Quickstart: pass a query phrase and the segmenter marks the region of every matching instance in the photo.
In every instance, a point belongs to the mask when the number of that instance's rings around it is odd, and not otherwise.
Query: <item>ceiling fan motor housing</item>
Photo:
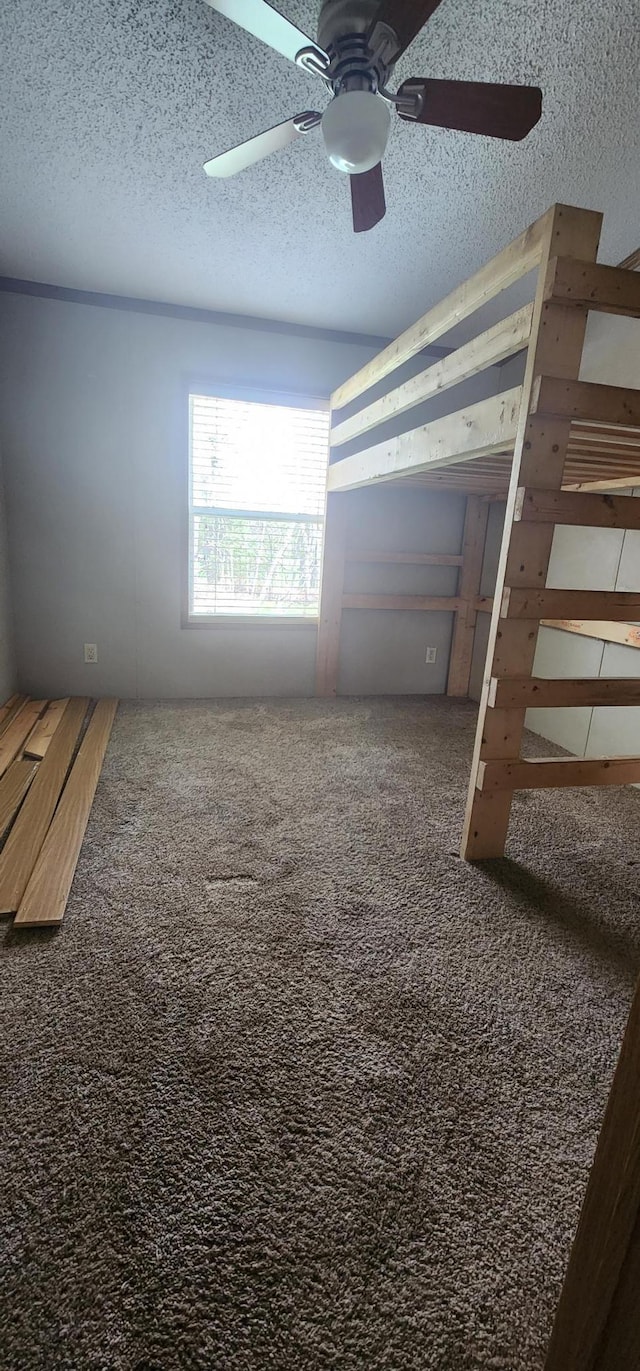
[[[392,30],[386,24],[378,24],[371,35],[376,12],[379,8],[379,0],[324,0],[320,14],[318,28],[318,42],[331,60],[325,76],[335,95],[350,91],[361,90],[375,92],[386,87],[393,65],[393,58],[398,49],[398,41]]]

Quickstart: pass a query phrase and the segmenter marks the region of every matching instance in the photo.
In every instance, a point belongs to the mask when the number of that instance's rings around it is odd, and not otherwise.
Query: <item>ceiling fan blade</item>
[[[377,25],[381,23],[391,28],[398,38],[399,46],[394,56],[394,62],[402,54],[428,21],[442,0],[381,0],[369,32],[370,39]]]
[[[353,221],[353,226],[356,233],[371,230],[386,214],[386,205],[382,169],[379,163],[369,171],[350,175]]]
[[[315,111],[306,111],[228,150],[205,163],[203,169],[209,177],[231,177],[286,146],[320,123],[321,115]]]
[[[399,89],[398,96],[417,96],[421,103],[415,116],[399,108],[400,117],[409,122],[417,122],[475,134],[516,141],[524,138],[540,119],[542,108],[542,93],[537,87],[414,78],[404,82]]]
[[[292,61],[295,61],[297,54],[304,49],[313,49],[324,66],[328,63],[328,58],[321,48],[293,24],[264,0],[206,0],[212,9],[223,15]]]

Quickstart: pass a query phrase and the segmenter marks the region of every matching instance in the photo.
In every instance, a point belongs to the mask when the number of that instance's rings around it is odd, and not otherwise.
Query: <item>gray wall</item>
[[[343,615],[338,683],[339,694],[441,693],[445,692],[454,615],[441,612],[370,610],[346,610]],[[383,484],[350,492],[344,496],[348,508],[347,551],[368,548],[459,554],[461,548],[466,501],[456,494],[387,487]],[[347,562],[344,590],[348,593],[417,594],[450,596],[456,594],[457,568]],[[426,646],[436,647],[436,663],[426,664]]]
[[[374,355],[372,345],[158,316],[10,293],[0,297],[0,433],[5,459],[18,666],[21,688],[35,695],[82,693],[156,697],[313,693],[316,628],[181,628],[182,532],[185,494],[186,382],[194,381],[326,395]],[[451,631],[450,616],[350,610],[344,617],[341,689],[352,693],[422,692],[443,689]],[[367,544],[386,538],[389,546],[427,548],[459,552],[464,504],[460,497],[415,492],[392,505],[385,490],[352,493],[353,529]],[[455,570],[406,568],[401,589],[429,593],[455,593]],[[398,586],[398,568],[359,568],[368,588],[392,591]],[[98,643],[98,665],[83,664],[83,643]],[[437,647],[436,665],[425,664],[425,645]]]
[[[640,590],[640,532],[559,527],[555,532],[548,578],[548,586],[579,589]],[[640,708],[630,707],[534,709],[527,712],[527,727],[579,756],[636,754],[640,748]],[[640,676],[640,650],[542,627],[539,636],[534,671],[541,677]],[[640,322],[609,316],[591,315],[580,379],[640,388]],[[493,593],[504,511],[502,504],[492,507],[487,539],[482,594]],[[473,698],[480,699],[489,622],[489,615],[479,615],[475,641],[472,679]],[[503,368],[506,384],[518,383],[512,364]]]
[[[14,632],[10,585],[4,487],[2,465],[0,458],[0,704],[16,691],[17,683],[17,675],[14,644]]]

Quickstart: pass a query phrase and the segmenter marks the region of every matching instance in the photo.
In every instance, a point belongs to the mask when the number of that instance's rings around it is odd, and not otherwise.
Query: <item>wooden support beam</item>
[[[334,697],[337,693],[340,637],[348,512],[346,503],[341,496],[328,494],[326,500],[324,542],[316,663],[316,694],[321,697]]]
[[[369,549],[347,549],[346,558],[347,563],[396,564],[410,564],[432,566],[462,566],[462,555],[418,552],[400,552]]]
[[[563,619],[559,620],[549,620],[543,619],[540,626],[563,631],[635,648],[640,648],[640,626],[628,623],[613,623],[609,621],[588,621]]]
[[[548,217],[541,253],[533,316],[510,479],[483,688],[464,823],[461,851],[466,861],[498,857],[504,854],[513,792],[478,790],[479,763],[518,759],[524,727],[525,710],[490,708],[488,701],[490,678],[532,673],[538,630],[538,621],[504,619],[501,614],[502,596],[511,550],[514,525],[515,501],[518,487],[561,488],[571,434],[570,419],[549,417],[532,413],[535,378],[541,376],[574,380],[579,376],[587,319],[586,309],[545,300],[544,289],[549,259],[560,256],[595,262],[603,216],[563,206],[556,206]],[[527,552],[533,585],[545,585],[552,543],[553,526],[539,524],[535,541],[528,545]]]
[[[520,387],[515,387],[496,396],[485,399],[456,412],[380,443],[366,450],[332,463],[328,470],[328,489],[333,493],[418,472],[429,472],[447,464],[452,456],[461,462],[480,456],[508,451],[514,441],[519,413]]]
[[[84,698],[70,700],[45,757],[39,765],[37,773],[0,856],[0,913],[10,914],[17,911],[41,848],[60,796],[89,701]]]
[[[582,263],[575,260],[555,258],[550,262],[545,285],[545,298],[577,305],[607,313],[640,317],[640,277],[627,269],[591,263]]]
[[[640,1364],[640,1317],[638,1309],[638,1268],[640,1242],[640,985],[636,990],[597,1145],[546,1358],[544,1371],[635,1371]]]
[[[575,419],[581,421],[636,428],[640,426],[640,390],[575,380],[569,380],[547,375],[539,375],[534,383],[531,412]]]
[[[37,762],[29,760],[16,759],[9,767],[0,780],[0,837],[4,836],[7,828],[12,821],[37,770]]]
[[[331,398],[332,409],[344,407],[432,343],[538,265],[548,235],[551,218],[557,210],[565,208],[567,215],[572,212],[570,207],[556,207],[544,215],[475,274],[456,288],[334,392]]]
[[[454,625],[448,675],[447,694],[453,697],[468,696],[476,622],[477,602],[481,580],[489,506],[481,497],[473,495],[467,498],[462,547],[463,558],[458,587],[460,605]]]
[[[640,592],[547,589],[543,590],[504,586],[501,613],[502,618],[540,620],[580,619],[607,620],[619,622],[640,617]]]
[[[532,677],[518,678],[492,678],[489,694],[489,707],[512,708],[584,706],[640,706],[640,678],[623,678],[547,679]]]
[[[403,610],[431,612],[454,612],[459,608],[461,601],[457,596],[436,596],[409,594],[349,593],[342,596],[342,608],[361,610]]]
[[[64,914],[118,704],[115,699],[101,699],[97,703],[69,776],[57,809],[16,914],[14,927],[60,924]]]
[[[640,497],[582,493],[565,490],[548,491],[520,488],[517,493],[514,515],[514,521],[547,523],[589,527],[598,527],[640,530]]]
[[[571,757],[481,761],[478,773],[478,788],[482,791],[510,791],[524,789],[555,788],[612,785],[623,785],[640,783],[640,756],[605,758],[579,758]]]
[[[350,418],[331,429],[330,442],[335,447],[367,433],[388,419],[395,419],[432,397],[521,351],[529,339],[533,307],[530,303],[392,391]]]
[[[22,706],[11,720],[0,737],[0,776],[5,772],[11,763],[21,750],[33,727],[46,705],[46,701],[42,700],[36,701],[30,700]]]
[[[69,701],[68,697],[51,702],[45,712],[35,725],[25,744],[24,753],[25,757],[42,760],[47,750]]]

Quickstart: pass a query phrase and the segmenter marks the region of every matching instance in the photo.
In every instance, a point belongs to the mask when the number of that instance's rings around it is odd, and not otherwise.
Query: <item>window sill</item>
[[[238,629],[247,628],[274,629],[318,629],[318,616],[310,617],[278,616],[235,616],[229,615],[203,616],[184,616],[181,621],[182,629],[214,629],[227,628]]]

